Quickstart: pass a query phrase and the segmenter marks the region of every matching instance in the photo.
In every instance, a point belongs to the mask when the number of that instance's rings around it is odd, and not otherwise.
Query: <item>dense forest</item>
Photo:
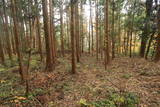
[[[160,107],[160,24],[160,0],[0,0],[0,107]]]

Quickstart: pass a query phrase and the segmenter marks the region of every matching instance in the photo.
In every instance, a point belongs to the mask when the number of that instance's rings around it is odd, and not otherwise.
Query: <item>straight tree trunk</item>
[[[96,0],[95,6],[96,5],[95,9],[96,17],[96,59],[98,60],[99,46],[99,31],[98,33],[99,29],[98,31],[99,24],[98,17],[98,0]]]
[[[115,57],[115,25],[114,27],[115,21],[114,23],[115,19],[115,4],[114,0],[111,2],[113,2],[112,13],[112,59],[116,58]]]
[[[52,71],[53,69],[52,55],[52,51],[51,44],[52,46],[51,42],[50,29],[50,24],[48,12],[47,4],[47,0],[42,0],[42,4],[43,14],[44,28],[45,37],[46,49],[46,71]]]
[[[7,48],[8,55],[10,60],[12,61],[12,53],[10,39],[9,29],[8,22],[8,18],[6,12],[6,5],[5,0],[3,0],[3,9],[5,21],[3,19],[4,23],[3,21],[4,25],[4,27],[6,36]]]
[[[25,78],[24,77],[23,65],[22,60],[23,62],[22,55],[20,49],[21,49],[20,45],[19,41],[20,43],[19,38],[18,28],[19,30],[18,25],[17,13],[15,12],[17,12],[16,7],[15,0],[11,0],[12,10],[13,17],[14,29],[15,41],[17,52],[19,65],[20,69],[19,72],[21,76],[22,81],[24,81]]]
[[[151,44],[155,33],[154,31],[149,40],[149,41],[148,45],[145,56],[145,59],[148,59],[148,54],[150,50]]]
[[[80,44],[79,39],[80,41],[79,36],[80,32],[79,31],[79,12],[78,8],[79,10],[78,6],[78,2],[77,1],[75,8],[75,21],[76,27],[75,25],[76,29],[75,27],[76,31],[76,34],[75,32],[76,38],[76,52],[77,62],[80,62],[80,54],[79,56],[80,51],[79,48],[80,50],[79,46],[80,46],[79,42]]]
[[[154,61],[157,62],[160,60],[160,7],[158,8],[157,17],[157,23],[158,29],[158,33],[156,41],[157,41],[157,45],[155,55]]]
[[[145,56],[145,52],[148,38],[149,32],[149,24],[151,13],[152,8],[153,0],[146,0],[146,15],[145,26],[142,36],[141,43],[140,52],[140,56],[143,57]]]
[[[94,45],[93,32],[93,26],[92,13],[92,1],[90,0],[90,20],[91,32],[91,43],[92,43],[91,45],[92,55],[94,50]]]
[[[64,31],[63,27],[64,29],[63,22],[63,0],[61,1],[62,3],[60,7],[60,16],[61,30],[61,49],[62,55],[64,58]]]
[[[74,9],[76,2],[76,0],[71,0],[71,16],[70,25],[71,37],[71,41],[72,55],[72,73],[75,74],[76,72],[76,68],[75,55],[75,41],[74,28],[75,30],[74,21]]]
[[[0,56],[0,60],[1,62],[0,63],[4,65],[5,65],[5,58],[3,49],[1,36],[0,34],[0,54],[1,52]]]
[[[51,41],[50,39],[51,47],[51,53],[52,59],[52,63],[55,64],[56,50],[56,46],[54,45],[56,45],[55,41],[56,43],[55,34],[55,29],[53,19],[54,19],[54,15],[53,2],[52,0],[49,0],[49,7],[50,11],[49,9],[50,14],[49,12],[50,18],[49,16],[50,22],[49,26],[50,30],[50,33],[49,31],[50,35],[50,37]],[[55,68],[55,66],[52,67]]]
[[[110,63],[110,59],[109,50],[110,50],[109,47],[109,9],[108,11],[109,7],[108,9],[109,4],[109,0],[105,0],[105,56],[104,54],[105,58],[105,69],[107,69],[107,65]]]

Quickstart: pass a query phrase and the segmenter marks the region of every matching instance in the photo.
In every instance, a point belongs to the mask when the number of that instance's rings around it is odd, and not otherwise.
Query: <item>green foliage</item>
[[[110,94],[107,99],[96,101],[88,103],[87,102],[85,99],[81,99],[80,102],[81,106],[84,107],[118,107],[116,106],[120,107],[118,106],[125,107],[136,107],[137,105],[138,103],[139,105],[139,100],[138,96],[134,93],[128,92],[130,93],[110,93]]]
[[[112,72],[112,70],[108,70],[105,72]]]
[[[81,107],[87,107],[91,104],[87,103],[86,99],[80,99],[79,103]]]
[[[128,79],[133,76],[130,74],[125,74],[121,76],[123,77],[122,78]]]

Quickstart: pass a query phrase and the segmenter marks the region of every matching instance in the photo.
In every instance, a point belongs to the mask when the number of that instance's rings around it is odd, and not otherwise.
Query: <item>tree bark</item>
[[[25,78],[24,77],[23,65],[22,60],[23,62],[21,51],[20,52],[21,47],[19,41],[20,43],[19,38],[18,28],[19,30],[18,25],[17,12],[16,7],[15,0],[11,0],[12,10],[13,18],[14,26],[14,30],[15,40],[17,52],[19,65],[20,69],[19,72],[21,76],[22,81],[24,81]]]
[[[51,44],[52,46],[51,42],[50,29],[50,24],[48,12],[47,4],[47,0],[42,0],[43,15],[44,29],[45,36],[46,50],[46,71],[52,71],[53,69],[52,54]]]
[[[109,49],[110,51],[109,46],[109,6],[108,8],[109,4],[109,0],[105,0],[105,56],[104,54],[105,58],[105,69],[107,69],[107,66],[110,62],[110,60]]]
[[[157,62],[160,60],[160,6],[157,13],[157,22],[158,30],[158,34],[156,39],[157,45],[155,55],[154,61]]]
[[[76,1],[77,0],[71,0],[71,16],[70,25],[71,37],[71,41],[72,55],[72,73],[75,74],[76,72],[76,68],[75,55],[75,42],[74,29],[75,29],[74,22],[74,9]]]

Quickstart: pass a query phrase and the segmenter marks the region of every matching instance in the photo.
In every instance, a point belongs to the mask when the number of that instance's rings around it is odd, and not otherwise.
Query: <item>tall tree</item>
[[[19,72],[21,76],[22,81],[23,81],[25,80],[24,75],[24,71],[23,64],[22,60],[23,62],[22,54],[20,50],[21,48],[20,42],[18,28],[19,30],[18,21],[17,14],[17,10],[15,9],[17,9],[16,5],[15,0],[11,0],[12,10],[12,15],[13,13],[12,17],[13,16],[14,30],[15,39],[16,49],[18,57],[19,67],[20,67]]]
[[[44,29],[45,36],[46,50],[46,71],[52,71],[53,69],[53,62],[52,59],[53,61],[52,52],[51,43],[50,28],[50,24],[48,12],[47,0],[42,0],[43,15]]]
[[[64,31],[63,27],[64,29],[63,22],[63,0],[61,0],[60,11],[60,16],[61,30],[61,47],[62,55],[64,58]]]
[[[157,43],[156,51],[155,56],[155,60],[154,58],[155,62],[158,62],[160,59],[160,7],[158,7],[157,17],[157,21],[158,33],[156,41]]]
[[[113,0],[112,3],[112,58],[115,58],[115,1]]]
[[[95,17],[96,23],[96,59],[98,60],[99,47],[98,43],[99,45],[99,27],[98,14],[98,0],[96,0],[95,6],[95,10],[96,18]]]
[[[71,16],[70,25],[71,37],[71,41],[72,55],[72,72],[73,74],[76,73],[76,68],[75,55],[75,41],[74,28],[75,30],[74,21],[74,14],[75,10],[74,12],[75,5],[77,1],[78,0],[70,0],[71,10]]]
[[[8,54],[11,61],[12,61],[12,53],[10,39],[9,28],[8,23],[8,19],[7,15],[6,11],[7,13],[6,6],[7,6],[5,0],[1,0],[3,1],[3,11],[5,20],[3,20],[5,31],[6,36],[7,48]]]
[[[148,38],[149,32],[149,26],[150,26],[148,22],[150,21],[151,12],[153,3],[153,0],[146,0],[146,15],[145,26],[142,36],[141,41],[140,54],[141,57],[144,57],[145,53],[146,46]]]
[[[104,60],[105,64],[105,69],[107,69],[107,66],[110,62],[109,47],[109,9],[108,8],[109,4],[109,0],[105,0],[105,62]]]
[[[79,56],[80,50],[80,41],[79,43],[80,38],[79,40],[80,36],[78,35],[80,35],[79,28],[80,23],[79,22],[79,10],[78,3],[79,5],[78,0],[75,5],[75,25],[76,23],[75,29],[76,33],[75,31],[76,39],[76,52],[77,62],[80,62],[80,54]]]

